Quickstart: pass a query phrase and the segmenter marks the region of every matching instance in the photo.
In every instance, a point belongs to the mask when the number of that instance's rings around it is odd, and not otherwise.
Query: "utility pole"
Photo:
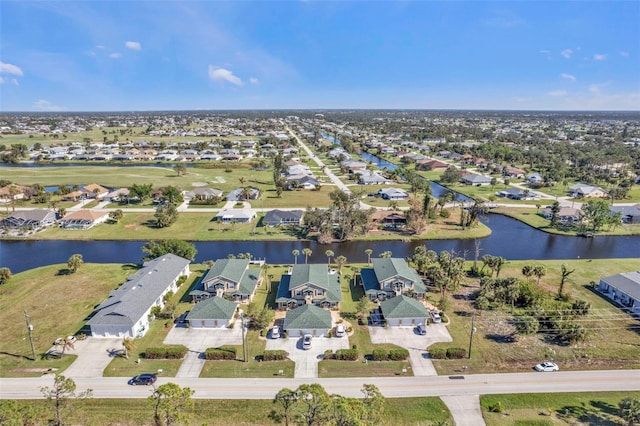
[[[468,354],[468,359],[471,359],[472,350],[472,346],[473,336],[477,330],[475,326],[475,312],[472,316],[472,321],[470,335],[469,347]]]
[[[32,333],[33,327],[30,322],[29,317],[26,310],[24,310],[25,321],[26,321],[28,332],[33,357],[32,360],[35,361],[36,359],[36,355],[35,350]]]

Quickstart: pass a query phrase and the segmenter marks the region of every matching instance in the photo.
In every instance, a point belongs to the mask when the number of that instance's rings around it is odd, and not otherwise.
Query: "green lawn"
[[[617,414],[619,400],[628,397],[640,399],[640,392],[595,392],[593,393],[531,394],[485,395],[480,398],[483,415],[487,426],[533,425],[546,426],[574,424],[603,425],[623,425],[627,424]],[[491,412],[490,408],[499,405],[503,409],[501,413]]]

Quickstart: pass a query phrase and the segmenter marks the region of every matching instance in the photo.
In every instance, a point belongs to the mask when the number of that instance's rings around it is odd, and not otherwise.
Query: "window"
[[[301,290],[297,290],[295,293],[295,295],[300,296],[302,295],[302,291]]]
[[[228,284],[228,288],[231,289],[235,289],[235,283],[231,282],[229,283]]]
[[[316,295],[321,296],[322,296],[324,292],[322,291],[324,290],[316,290]]]

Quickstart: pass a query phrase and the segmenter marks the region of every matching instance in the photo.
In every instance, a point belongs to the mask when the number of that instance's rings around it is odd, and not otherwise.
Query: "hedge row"
[[[382,349],[375,349],[372,353],[372,357],[374,361],[401,361],[406,360],[409,356],[409,350],[402,348],[397,349],[392,349],[388,350]]]
[[[178,345],[176,346],[152,347],[146,349],[144,353],[144,358],[149,359],[181,359],[185,357],[187,353],[188,348],[182,345]]]
[[[205,360],[236,360],[236,349],[232,347],[220,347],[218,348],[207,348],[205,352]]]
[[[282,350],[265,350],[265,351],[263,355],[263,360],[266,361],[279,361],[284,360],[287,358],[288,354],[286,351]]]
[[[358,352],[356,348],[351,348],[353,349],[340,349],[335,352],[334,359],[339,360],[353,361],[357,360],[359,356]]]
[[[463,348],[447,348],[446,350],[442,348],[433,348],[428,350],[432,359],[462,359],[467,357],[467,351]]]

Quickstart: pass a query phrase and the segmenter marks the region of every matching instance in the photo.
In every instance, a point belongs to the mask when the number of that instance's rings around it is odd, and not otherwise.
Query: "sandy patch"
[[[207,185],[207,182],[193,182],[191,185],[194,187],[202,187]]]

